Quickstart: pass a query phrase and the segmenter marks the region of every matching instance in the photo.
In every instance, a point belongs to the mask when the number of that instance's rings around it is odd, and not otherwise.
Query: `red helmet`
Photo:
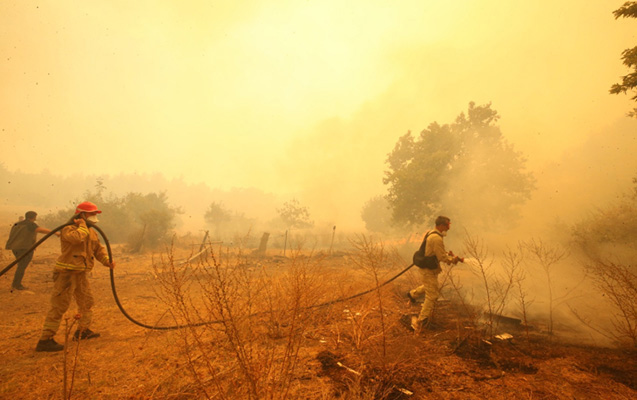
[[[77,205],[75,212],[76,215],[83,212],[87,212],[91,213],[94,212],[99,213],[97,214],[102,213],[95,204],[91,202],[86,201]]]

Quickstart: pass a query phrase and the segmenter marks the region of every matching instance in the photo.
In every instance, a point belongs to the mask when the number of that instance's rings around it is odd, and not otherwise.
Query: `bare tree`
[[[481,239],[473,237],[466,233],[465,241],[464,242],[466,254],[476,262],[473,265],[473,272],[480,276],[484,286],[486,294],[487,320],[488,322],[489,336],[493,335],[494,304],[492,300],[492,286],[491,282],[493,278],[493,273],[490,271],[493,264],[493,260],[489,254],[488,250]]]
[[[567,257],[568,253],[567,251],[557,246],[553,246],[546,244],[540,239],[539,240],[531,239],[530,241],[521,243],[521,246],[529,252],[539,263],[545,274],[547,285],[549,301],[549,310],[548,333],[553,334],[553,322],[554,302],[555,300],[553,291],[552,270],[555,265],[562,260]]]
[[[528,308],[532,303],[533,301],[528,299],[528,294],[524,288],[523,283],[526,279],[526,272],[520,267],[524,259],[523,252],[519,245],[517,251],[510,249],[504,252],[504,259],[505,267],[510,272],[509,276],[510,276],[517,291],[517,302],[522,315],[522,319],[525,329],[527,340],[529,339]]]
[[[374,241],[363,235],[356,240],[352,242],[357,254],[352,260],[357,265],[362,268],[371,275],[374,280],[376,298],[379,312],[381,329],[381,345],[383,365],[385,366],[385,362],[387,349],[387,328],[384,313],[384,305],[381,290],[381,282],[379,276],[382,265],[387,263],[388,256],[382,243]]]
[[[637,348],[637,275],[631,266],[617,264],[596,259],[591,259],[591,261],[585,266],[596,286],[613,307],[613,323],[614,331],[610,334],[620,343],[630,342],[632,346]]]

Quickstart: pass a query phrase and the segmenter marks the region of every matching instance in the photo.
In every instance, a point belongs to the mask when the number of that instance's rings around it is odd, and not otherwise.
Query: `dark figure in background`
[[[33,258],[33,251],[27,252],[36,242],[37,233],[49,234],[51,230],[40,227],[36,224],[37,213],[34,211],[27,211],[23,220],[22,218],[12,226],[9,238],[6,244],[5,248],[12,251],[16,259],[25,255],[18,263],[14,276],[12,287],[13,290],[23,290],[28,289],[21,284],[27,267]]]

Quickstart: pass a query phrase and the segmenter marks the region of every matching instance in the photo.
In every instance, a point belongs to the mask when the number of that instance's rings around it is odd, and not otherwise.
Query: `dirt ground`
[[[401,315],[418,312],[419,306],[408,303],[404,294],[415,278],[406,274],[382,290],[385,318],[381,346],[376,323],[369,322],[368,329],[354,329],[364,323],[360,310],[377,310],[370,303],[376,293],[330,307],[332,313],[306,328],[287,398],[324,399],[637,399],[637,353],[633,350],[601,348],[564,343],[559,337],[548,337],[538,328],[528,332],[516,324],[500,328],[514,337],[502,340],[486,338],[477,327],[466,320],[455,305],[443,299],[437,304],[435,326],[419,334],[412,333],[400,323]],[[179,332],[150,330],[137,326],[124,317],[113,300],[108,269],[97,265],[90,278],[96,300],[92,330],[102,333],[100,338],[81,342],[75,359],[76,343],[69,341],[66,373],[64,353],[38,353],[34,351],[49,304],[52,268],[59,248],[53,239],[38,249],[24,279],[26,291],[9,291],[13,270],[0,278],[0,399],[63,399],[65,374],[74,399],[191,399],[206,398],[187,367]],[[157,279],[152,266],[159,254],[130,255],[115,246],[115,280],[120,300],[132,317],[148,324],[169,325],[173,323],[157,294]],[[326,274],[339,273],[359,280],[363,289],[372,282],[360,274],[355,274],[347,256],[323,257],[320,264]],[[270,254],[258,261],[260,268],[283,271],[290,266],[287,259]],[[13,258],[3,249],[1,263],[5,267]],[[65,321],[55,339],[64,344]],[[194,250],[183,248],[179,256],[185,258]],[[398,272],[399,268],[386,272],[388,277]],[[225,398],[240,398],[226,392]],[[73,305],[67,316],[76,312]]]

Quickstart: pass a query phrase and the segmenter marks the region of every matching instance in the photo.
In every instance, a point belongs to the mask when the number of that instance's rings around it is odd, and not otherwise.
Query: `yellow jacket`
[[[76,271],[87,271],[93,268],[95,259],[107,267],[110,261],[106,250],[99,240],[97,234],[94,230],[87,227],[83,220],[79,226],[75,225],[71,225],[67,226],[62,229],[60,238],[61,244],[61,253],[56,263],[56,268],[60,269]]]
[[[424,256],[430,256],[435,255],[439,262],[439,263],[443,262],[449,264],[453,263],[454,257],[450,256],[445,249],[442,232],[441,232],[436,229],[432,230],[440,234],[431,234],[427,239],[426,249]],[[440,267],[436,271],[440,273],[441,269]]]

